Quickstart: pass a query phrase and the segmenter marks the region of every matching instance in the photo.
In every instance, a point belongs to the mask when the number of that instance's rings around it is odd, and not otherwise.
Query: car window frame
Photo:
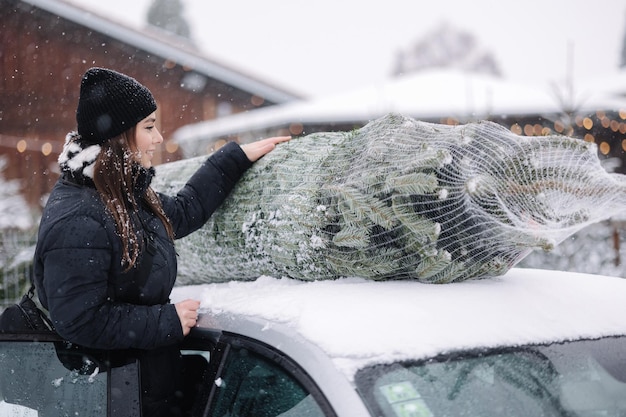
[[[211,347],[208,374],[206,380],[211,385],[202,397],[203,408],[201,413],[196,415],[210,416],[215,406],[216,396],[219,388],[215,382],[223,375],[225,366],[231,349],[246,349],[278,366],[301,385],[314,399],[326,417],[337,417],[338,415],[313,378],[293,359],[282,351],[259,340],[242,335],[226,331],[219,332],[195,328],[191,333],[184,344],[184,349],[198,349],[202,347],[202,343],[197,342],[202,341]]]
[[[121,362],[119,357],[112,358],[111,352],[101,351],[95,354],[99,360],[107,362],[108,366],[104,372],[110,373],[107,377],[106,398],[106,417],[141,417],[141,389],[139,363],[138,358],[126,357]],[[67,342],[57,334],[47,332],[11,333],[5,332],[0,332],[0,343],[10,342],[53,343],[62,343]],[[91,355],[95,355],[90,349],[84,349]]]

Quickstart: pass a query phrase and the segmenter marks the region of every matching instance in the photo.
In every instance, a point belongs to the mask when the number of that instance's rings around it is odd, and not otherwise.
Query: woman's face
[[[134,146],[130,145],[134,153],[135,152],[137,160],[143,167],[148,168],[152,167],[152,161],[157,145],[163,142],[163,138],[155,125],[156,117],[156,113],[154,112],[138,123],[135,129]]]

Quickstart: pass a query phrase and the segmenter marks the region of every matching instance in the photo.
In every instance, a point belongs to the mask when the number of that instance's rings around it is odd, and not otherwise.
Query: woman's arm
[[[241,146],[233,142],[228,143],[209,157],[192,176],[174,198],[161,195],[164,210],[172,224],[176,238],[181,238],[200,228],[227,197],[246,170],[256,161],[274,149],[277,144],[287,141],[291,138],[287,136],[266,139]]]

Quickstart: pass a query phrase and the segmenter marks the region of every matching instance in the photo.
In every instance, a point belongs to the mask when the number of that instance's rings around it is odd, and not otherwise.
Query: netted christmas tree
[[[177,243],[180,284],[256,279],[259,275],[314,280],[353,276],[377,280],[408,279],[434,283],[443,283],[502,275],[534,249],[548,250],[580,229],[626,209],[626,176],[608,173],[601,167],[594,144],[564,136],[524,137],[490,121],[454,126],[426,123],[396,114],[391,114],[352,132],[318,133],[295,139],[278,147],[255,164],[244,176],[227,200],[202,229]],[[174,194],[206,157],[199,157],[160,166],[153,186],[160,191]]]

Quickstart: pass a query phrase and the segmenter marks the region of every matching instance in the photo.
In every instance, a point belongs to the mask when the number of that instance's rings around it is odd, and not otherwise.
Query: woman
[[[91,68],[82,77],[76,117],[78,131],[69,133],[59,160],[62,175],[51,192],[42,216],[35,255],[35,281],[41,303],[48,310],[58,333],[67,340],[82,346],[128,353],[140,358],[144,415],[175,415],[178,411],[176,386],[180,385],[180,355],[177,345],[196,323],[199,305],[198,300],[186,300],[173,305],[168,302],[176,277],[176,255],[173,239],[183,237],[200,228],[223,201],[241,176],[250,165],[289,137],[270,138],[242,146],[232,143],[226,145],[208,159],[175,197],[156,194],[149,186],[154,173],[152,162],[154,152],[163,139],[156,126],[156,102],[148,89],[132,78],[106,68]]]

